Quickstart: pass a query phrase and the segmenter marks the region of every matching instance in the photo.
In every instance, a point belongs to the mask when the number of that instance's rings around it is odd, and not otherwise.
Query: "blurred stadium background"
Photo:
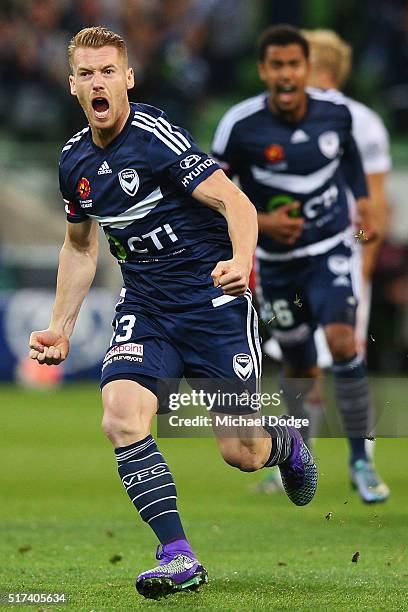
[[[393,163],[388,189],[391,212],[387,234],[375,271],[368,362],[372,375],[392,377],[406,373],[408,354],[408,221],[405,172],[408,161],[408,3],[404,0],[127,0],[0,0],[0,383],[2,443],[0,450],[1,486],[5,503],[0,505],[2,558],[9,560],[2,566],[0,589],[69,590],[78,610],[137,609],[129,576],[151,563],[154,539],[138,521],[117,481],[109,444],[98,430],[100,402],[97,385],[101,360],[110,337],[110,321],[120,285],[120,272],[103,243],[97,276],[77,325],[70,358],[60,369],[36,368],[26,359],[29,331],[47,327],[53,300],[58,254],[65,230],[65,216],[58,188],[57,163],[62,145],[86,123],[80,108],[68,92],[66,46],[71,36],[84,26],[102,24],[124,34],[138,82],[130,97],[164,108],[174,122],[187,126],[201,146],[208,149],[217,122],[228,106],[262,90],[255,69],[254,43],[258,33],[271,23],[288,22],[305,28],[332,27],[354,48],[354,67],[345,92],[380,112],[390,132]],[[392,488],[392,497],[384,508],[366,509],[348,490],[344,441],[319,440],[318,453],[322,471],[320,496],[300,517],[282,496],[274,500],[247,495],[248,477],[223,465],[211,440],[162,441],[175,474],[188,529],[194,532],[194,542],[218,580],[201,609],[309,609],[305,602],[312,601],[314,609],[403,609],[407,567],[406,530],[406,470],[399,458],[407,451],[406,440],[379,440],[378,466]],[[76,381],[56,391],[27,391],[18,385],[62,382]],[[249,566],[244,542],[236,539],[239,532],[252,542]],[[362,556],[358,571],[349,561],[357,550]],[[394,396],[407,397],[403,386],[394,388]],[[176,609],[193,609],[190,599]],[[126,553],[121,565],[110,559]],[[219,506],[209,513],[216,497]],[[343,459],[333,463],[333,453]],[[271,533],[271,523],[280,527]]]
[[[374,279],[373,306],[370,331],[375,341],[369,342],[369,366],[371,371],[395,374],[406,369],[408,348],[408,217],[406,213],[404,175],[408,157],[408,4],[402,0],[338,0],[328,3],[324,0],[84,0],[1,0],[0,8],[0,198],[2,211],[0,229],[0,341],[1,351],[0,380],[13,380],[25,355],[28,331],[46,327],[51,306],[58,252],[64,233],[64,213],[57,182],[57,161],[62,144],[85,124],[81,108],[68,93],[66,47],[71,36],[82,27],[93,24],[103,24],[123,33],[129,45],[130,61],[135,68],[137,85],[130,97],[164,108],[175,123],[185,124],[202,147],[208,148],[216,125],[223,112],[233,103],[261,91],[255,67],[254,42],[258,33],[270,23],[287,22],[304,27],[327,27],[335,29],[354,47],[354,67],[345,92],[372,107],[381,114],[391,134],[393,165],[388,187],[391,212],[387,238],[380,255]],[[73,355],[64,367],[64,378],[96,376],[110,330],[109,325],[112,308],[120,284],[119,271],[103,244],[98,275],[78,325],[73,344]]]

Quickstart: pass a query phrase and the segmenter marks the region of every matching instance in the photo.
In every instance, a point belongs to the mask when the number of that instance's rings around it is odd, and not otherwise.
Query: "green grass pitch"
[[[344,440],[319,440],[316,449],[320,473],[319,493],[307,508],[294,507],[285,496],[253,496],[247,489],[264,474],[245,474],[224,465],[212,439],[159,440],[159,444],[173,470],[179,494],[179,507],[192,545],[209,572],[210,584],[198,594],[185,593],[157,602],[142,599],[133,588],[134,575],[153,566],[156,541],[148,527],[140,521],[118,479],[112,449],[100,430],[101,407],[97,385],[75,385],[52,392],[31,392],[8,386],[0,387],[1,411],[0,479],[1,483],[0,592],[67,592],[70,600],[67,606],[34,605],[33,610],[127,611],[134,610],[226,610],[230,611],[289,610],[406,610],[408,591],[408,535],[407,439],[381,439],[377,445],[377,466],[393,491],[388,503],[378,506],[364,506],[349,487],[346,468],[346,444]],[[357,551],[361,554],[357,564],[350,560]]]

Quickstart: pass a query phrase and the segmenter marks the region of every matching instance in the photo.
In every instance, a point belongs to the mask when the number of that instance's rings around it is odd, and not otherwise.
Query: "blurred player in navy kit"
[[[140,516],[153,530],[161,543],[156,555],[160,564],[138,576],[135,587],[144,597],[157,598],[207,583],[206,571],[197,559],[185,535],[176,504],[176,490],[171,472],[150,432],[152,420],[158,409],[158,384],[161,379],[195,378],[232,380],[237,393],[256,386],[262,369],[256,316],[247,286],[257,237],[256,211],[250,201],[225,175],[214,160],[200,150],[185,129],[172,125],[163,111],[145,104],[129,104],[127,92],[134,84],[133,70],[128,67],[126,47],[122,37],[101,27],[83,29],[73,39],[69,47],[71,93],[78,98],[90,125],[73,136],[62,149],[60,164],[60,185],[67,212],[66,238],[60,256],[56,297],[49,329],[31,333],[30,357],[44,364],[58,364],[68,356],[70,338],[81,305],[95,275],[98,248],[98,223],[104,230],[112,252],[121,266],[124,285],[116,311],[114,333],[102,367],[103,429],[115,448],[119,475]],[[312,500],[317,484],[316,465],[295,428],[281,426],[256,429],[249,436],[238,429],[227,437],[216,431],[219,448],[226,462],[246,472],[279,465],[286,492],[295,505],[303,505]]]
[[[353,122],[352,130],[361,158],[368,186],[370,213],[374,220],[377,234],[376,239],[362,246],[356,242],[355,251],[358,300],[355,331],[357,351],[365,357],[371,297],[371,279],[378,250],[387,227],[388,209],[386,190],[386,180],[391,167],[391,160],[388,133],[380,117],[371,109],[359,102],[348,97],[344,97],[344,101],[350,111]],[[352,52],[351,47],[332,30],[319,30],[302,31],[310,46],[310,58],[311,68],[308,83],[312,87],[334,92],[342,89],[350,73]],[[319,383],[317,384],[304,404],[305,410],[311,421],[310,431],[317,432],[323,413],[323,401]],[[314,335],[316,344],[318,365],[322,368],[332,367],[332,359],[323,331],[319,326]],[[265,478],[256,485],[255,491],[270,493],[282,490],[278,472],[271,470]],[[277,341],[273,336],[263,345],[264,352],[278,361],[282,361],[282,354]],[[384,501],[389,495],[389,489],[382,483],[376,490],[376,501]],[[365,473],[370,472],[370,465],[360,460],[360,481],[364,495]],[[355,208],[351,199],[351,218],[358,232],[358,221]],[[366,440],[365,445],[369,455],[373,456],[374,441]],[[372,488],[369,493],[374,494]]]
[[[303,416],[303,402],[319,373],[314,335],[317,326],[323,327],[332,357],[336,396],[350,444],[350,468],[352,480],[364,502],[373,502],[386,500],[387,491],[367,456],[364,441],[371,428],[371,405],[364,359],[357,352],[355,330],[357,291],[354,281],[354,237],[350,222],[349,207],[355,202],[364,241],[372,240],[376,234],[372,226],[364,173],[352,132],[352,117],[341,93],[306,89],[310,71],[309,44],[298,30],[289,26],[275,26],[263,33],[258,44],[259,75],[269,91],[236,105],[225,114],[218,127],[213,142],[213,153],[231,177],[237,176],[244,191],[257,207],[260,232],[257,251],[260,305],[263,318],[274,325],[274,336],[279,343],[284,361],[282,386],[291,413]]]

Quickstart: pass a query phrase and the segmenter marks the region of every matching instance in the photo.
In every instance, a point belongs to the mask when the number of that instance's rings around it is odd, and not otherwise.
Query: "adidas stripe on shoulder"
[[[87,127],[80,131],[75,134],[72,138],[68,140],[62,149],[62,153],[70,149],[76,142],[80,141],[83,136],[89,131],[89,126],[87,126]]]
[[[221,155],[225,152],[231,133],[236,123],[249,116],[263,109],[265,102],[266,93],[263,93],[259,95],[248,99],[234,106],[225,113],[216,130],[212,146],[213,153]]]
[[[192,146],[188,140],[181,132],[176,130],[170,123],[161,116],[157,117],[148,113],[140,111],[136,111],[134,114],[134,119],[131,125],[152,133],[156,137],[175,153],[178,155],[185,153]]]

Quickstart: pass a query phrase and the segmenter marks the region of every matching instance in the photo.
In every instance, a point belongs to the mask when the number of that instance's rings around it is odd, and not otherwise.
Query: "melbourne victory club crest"
[[[245,381],[251,376],[253,369],[253,363],[252,358],[247,354],[242,353],[234,355],[233,360],[233,367],[234,371],[238,377]]]
[[[329,269],[333,274],[338,275],[345,275],[349,274],[350,270],[350,259],[343,255],[333,255],[328,258],[327,263]]]
[[[77,188],[78,193],[81,199],[84,200],[89,196],[91,190],[90,188],[90,184],[88,179],[84,177],[80,177],[82,178],[78,181]]]
[[[129,196],[133,197],[137,192],[140,184],[139,177],[135,169],[131,168],[122,169],[118,174],[119,181],[122,188]]]
[[[326,157],[330,159],[334,159],[337,155],[339,151],[340,143],[339,137],[337,133],[333,131],[328,131],[321,134],[318,139],[318,142],[321,153]]]

